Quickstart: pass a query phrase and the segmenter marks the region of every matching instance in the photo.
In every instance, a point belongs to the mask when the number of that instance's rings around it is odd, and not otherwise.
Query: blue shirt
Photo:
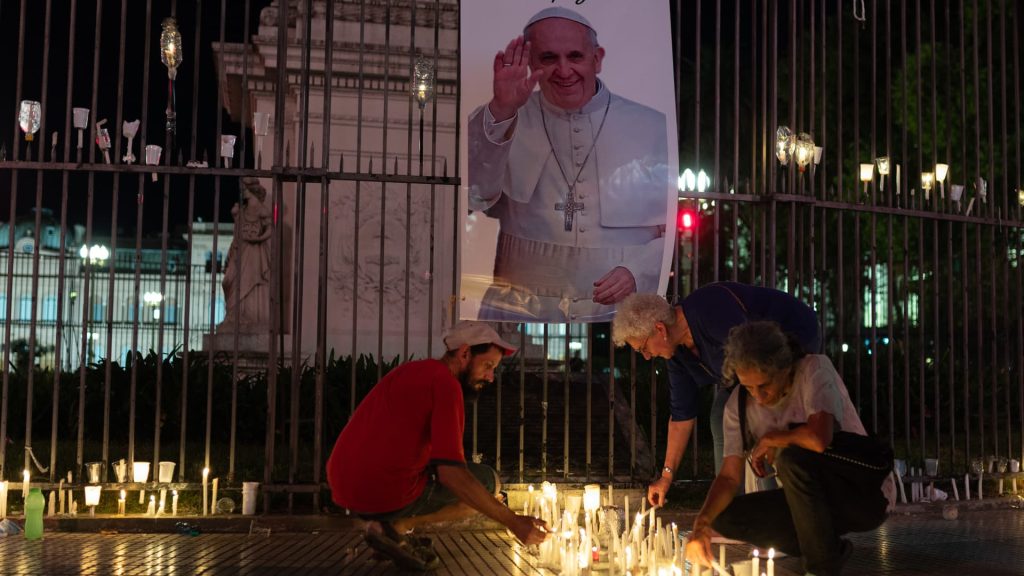
[[[695,354],[685,346],[678,346],[668,363],[671,420],[678,421],[694,419],[698,413],[698,388],[722,381],[724,343],[731,328],[749,321],[768,320],[777,322],[783,330],[796,336],[808,353],[818,353],[821,343],[816,313],[802,301],[784,291],[732,282],[719,282],[706,285],[690,293],[680,304],[699,354]]]

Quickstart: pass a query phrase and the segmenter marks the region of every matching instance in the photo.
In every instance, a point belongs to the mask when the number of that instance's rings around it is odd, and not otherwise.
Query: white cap
[[[505,356],[513,354],[517,351],[517,347],[502,339],[498,333],[488,324],[480,321],[461,321],[449,329],[444,337],[444,342],[447,350],[452,351],[464,345],[474,346],[481,344],[492,344],[503,349]]]
[[[576,22],[584,26],[593,31],[596,36],[596,32],[587,19],[577,12],[567,8],[556,6],[543,9],[530,18],[524,27],[524,31],[534,24],[542,20],[552,18],[560,18]]]

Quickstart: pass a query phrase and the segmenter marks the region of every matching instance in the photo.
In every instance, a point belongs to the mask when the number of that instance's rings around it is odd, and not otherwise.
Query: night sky
[[[185,52],[176,80],[177,138],[172,163],[205,157],[213,166],[218,149],[218,119],[222,124],[220,133],[239,135],[240,126],[232,123],[218,103],[214,56],[210,43],[220,39],[222,2],[177,2],[154,0],[147,25],[147,3],[136,0],[107,0],[102,2],[78,1],[75,17],[71,106],[90,108],[90,125],[105,117],[113,144],[110,156],[120,158],[126,146],[118,119],[118,79],[123,65],[122,120],[142,120],[133,148],[140,164],[145,143],[165,145],[165,113],[168,85],[167,71],[159,59],[160,22],[175,9]],[[15,155],[12,139],[20,139],[18,158],[26,159],[26,149],[17,122],[18,99],[42,100],[46,135],[37,134],[31,157],[38,160],[41,146],[46,162],[51,160],[51,133],[59,131],[57,159],[63,162],[68,138],[65,132],[68,79],[71,0],[53,0],[48,42],[46,32],[46,0],[0,0],[0,28],[4,57],[0,62],[3,88],[0,92],[0,110],[11,111],[0,115],[0,142],[6,146],[8,159]],[[163,219],[163,180],[155,183],[134,173],[118,176],[118,227],[127,234],[136,230],[137,191],[141,180],[144,192],[143,229],[146,234],[158,233]],[[94,179],[94,233],[103,236],[111,231],[115,175],[97,173]],[[68,222],[86,224],[89,183],[86,173],[72,172],[68,180]],[[168,215],[171,231],[187,222],[188,178],[178,177],[172,180]],[[227,9],[223,34],[226,42],[243,42],[245,32],[244,1],[223,2]],[[35,171],[18,172],[17,216],[28,215],[36,202],[37,177]],[[55,170],[43,176],[42,205],[59,218],[64,174]],[[213,179],[196,179],[195,218],[213,219]],[[221,220],[230,221],[230,209],[238,192],[235,178],[222,178]],[[9,220],[10,171],[0,173],[0,219]],[[84,162],[103,163],[102,154],[85,133]],[[250,7],[250,35],[255,33],[260,10],[271,0],[252,0]],[[201,16],[201,33],[196,86],[195,32],[197,16]],[[77,131],[72,126],[69,161],[77,161]],[[149,82],[144,82],[147,28],[149,35]],[[25,20],[25,43],[19,55],[19,26],[22,15]],[[101,34],[98,67],[94,63],[97,30]],[[123,54],[121,46],[122,7],[126,29]],[[18,96],[18,62],[24,62]],[[43,95],[44,64],[48,64],[46,91]],[[97,27],[97,3],[102,10]],[[199,88],[193,105],[193,87]]]

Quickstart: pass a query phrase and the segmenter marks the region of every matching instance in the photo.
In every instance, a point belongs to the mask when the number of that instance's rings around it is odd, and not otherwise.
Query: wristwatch
[[[674,473],[674,471],[672,467],[666,466],[662,468],[662,476],[668,475],[669,477],[673,477]]]

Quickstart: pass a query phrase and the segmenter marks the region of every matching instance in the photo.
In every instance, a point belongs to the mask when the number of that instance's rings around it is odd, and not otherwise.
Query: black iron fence
[[[0,167],[7,197],[5,254],[0,275],[5,370],[0,423],[2,476],[22,466],[50,483],[90,461],[177,459],[178,482],[196,489],[202,467],[235,481],[260,480],[269,505],[320,509],[324,461],[333,439],[362,396],[396,361],[439,354],[439,332],[457,315],[459,190],[458,19],[459,3],[452,0],[33,2],[3,3],[0,20],[9,54],[0,105],[15,120],[24,100],[34,101],[22,119],[35,137],[27,142],[18,122],[0,128],[10,136]],[[912,461],[938,457],[942,471],[964,472],[974,458],[1024,453],[1024,317],[1021,275],[1022,211],[1021,11],[1016,2],[840,2],[673,1],[680,154],[680,209],[692,216],[693,227],[680,227],[669,298],[676,299],[708,281],[727,279],[782,288],[815,305],[827,347],[865,421]],[[470,408],[466,450],[496,465],[508,480],[645,480],[660,460],[667,415],[664,367],[611,346],[607,325],[505,325],[526,351],[506,366],[494,390]],[[266,245],[261,332],[246,331],[220,286],[223,275],[248,273],[230,254],[225,224],[248,215],[259,199],[264,206]],[[686,474],[707,479],[711,472],[707,427],[699,426]],[[425,100],[412,80],[417,66],[430,68],[434,82]],[[182,37],[167,36],[170,15]]]

